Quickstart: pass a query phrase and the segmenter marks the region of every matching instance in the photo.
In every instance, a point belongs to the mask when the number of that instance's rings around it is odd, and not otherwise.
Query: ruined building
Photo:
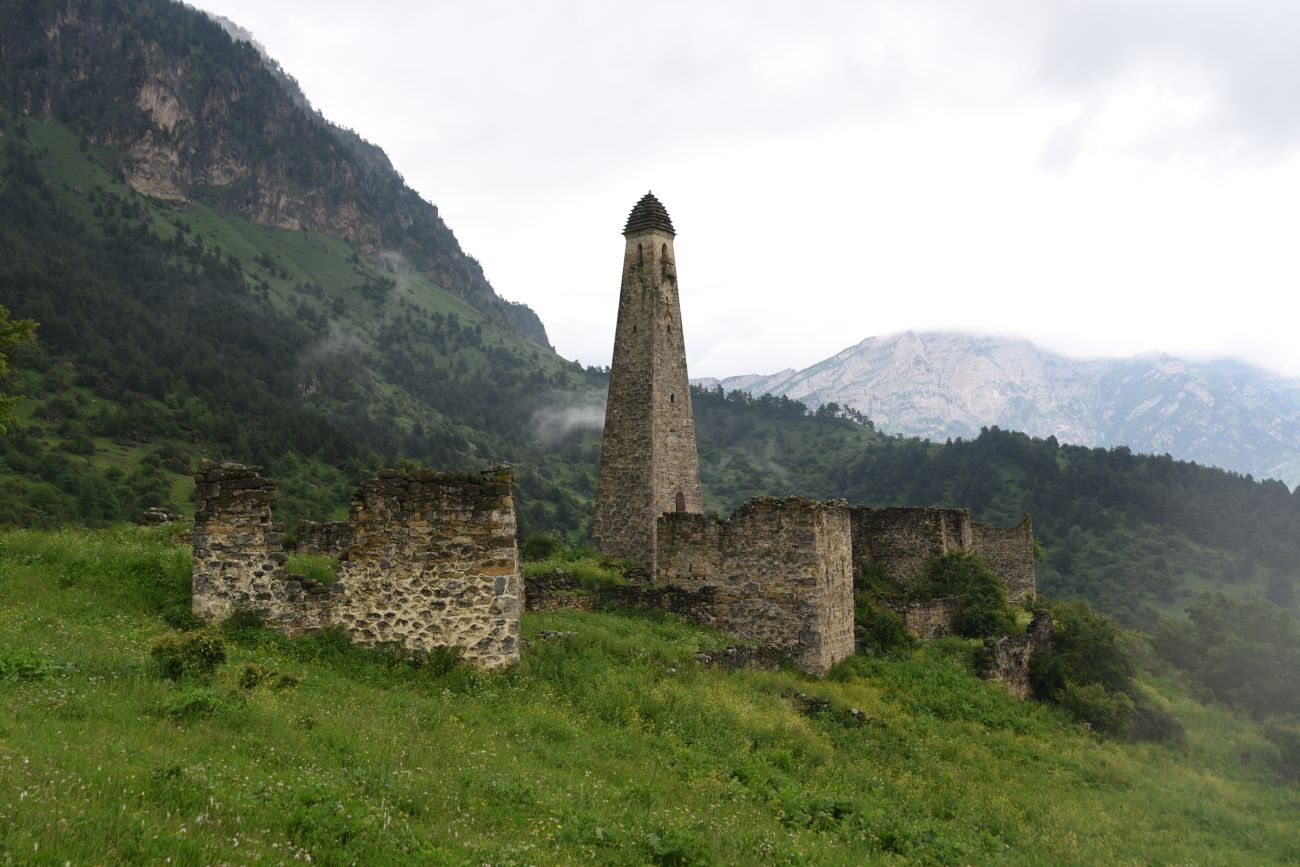
[[[703,507],[674,254],[675,231],[665,207],[649,192],[632,209],[624,229],[625,246],[618,314],[592,532],[593,542],[603,553],[625,557],[654,569],[656,546],[656,519],[664,512],[702,513]]]
[[[510,471],[504,469],[462,474],[426,470],[388,471],[362,484],[353,497],[350,520],[326,525],[308,524],[308,550],[333,552],[341,560],[336,582],[323,585],[285,571],[284,529],[272,519],[271,506],[277,496],[276,483],[255,467],[203,461],[196,475],[195,529],[193,544],[192,609],[203,620],[221,619],[240,609],[258,613],[269,626],[291,635],[328,627],[340,627],[354,642],[366,646],[389,644],[418,655],[439,648],[458,648],[465,660],[491,670],[519,663],[522,592]]]
[[[854,652],[853,579],[855,570],[877,569],[905,592],[918,585],[927,563],[953,549],[979,553],[1006,584],[1013,602],[1034,594],[1032,529],[1028,517],[1015,529],[992,528],[972,521],[967,509],[853,509],[843,502],[820,503],[796,497],[755,499],[738,508],[727,521],[703,513],[673,247],[675,233],[666,208],[649,192],[634,207],[625,227],[625,255],[592,536],[603,553],[629,558],[648,567],[657,593],[681,614],[788,655],[801,669],[818,675]],[[956,607],[951,599],[900,610],[906,621],[929,638],[945,633]]]

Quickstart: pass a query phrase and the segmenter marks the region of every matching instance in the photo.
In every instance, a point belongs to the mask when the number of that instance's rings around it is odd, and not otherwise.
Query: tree
[[[9,311],[0,305],[0,381],[4,380],[8,372],[7,349],[34,338],[36,323],[31,320],[11,320]],[[13,404],[17,402],[17,397],[0,394],[0,434],[5,433]]]

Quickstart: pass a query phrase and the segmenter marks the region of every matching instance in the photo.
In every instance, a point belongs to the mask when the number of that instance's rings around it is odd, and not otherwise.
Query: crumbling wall
[[[1025,515],[1020,524],[1009,528],[996,527],[977,522],[971,524],[972,550],[986,562],[992,572],[1006,584],[1011,603],[1019,603],[1036,595],[1036,587],[1032,520],[1030,515]]]
[[[913,601],[882,599],[880,604],[900,617],[906,627],[923,640],[929,640],[953,634],[952,624],[960,605],[960,599],[955,596],[945,596],[924,600]]]
[[[272,521],[271,506],[277,495],[275,482],[262,476],[258,467],[204,461],[196,477],[196,509],[192,584],[194,613],[207,620],[223,618],[242,608],[259,613],[269,625],[289,634],[338,625],[360,644],[392,643],[418,654],[440,647],[460,647],[465,658],[488,669],[518,663],[521,589],[510,473],[505,469],[482,474],[448,474],[425,470],[387,473],[362,485],[354,497],[348,526],[332,531],[332,544],[346,538],[338,581],[326,586],[284,572],[283,529]]]
[[[192,580],[192,611],[205,620],[226,618],[237,609],[257,610],[271,626],[292,633],[325,625],[334,589],[284,572],[283,528],[272,520],[271,505],[277,497],[276,482],[261,475],[260,467],[203,461],[196,474]]]
[[[969,550],[972,537],[969,511],[965,509],[925,508],[881,508],[855,507],[850,510],[852,523],[853,563],[855,570],[864,570],[874,566],[901,589],[910,590],[917,587],[928,562],[952,550]]]
[[[843,502],[821,503],[795,497],[755,499],[738,508],[727,521],[690,513],[665,514],[658,519],[655,585],[701,596],[713,595],[707,604],[697,604],[688,616],[745,640],[787,653],[802,670],[819,675],[854,652],[851,529],[848,508]]]
[[[461,648],[465,658],[489,669],[518,663],[522,585],[515,537],[516,527],[509,472],[457,474],[417,470],[409,472],[387,471],[380,478],[363,483],[352,499],[352,539],[343,556],[339,578],[347,589],[335,606],[334,619],[356,642],[365,645],[396,643],[417,652],[452,646]]]
[[[1034,693],[1030,679],[1030,666],[1035,651],[1051,642],[1053,631],[1053,619],[1045,608],[1035,612],[1025,634],[985,639],[979,663],[980,673],[986,679],[1003,684],[1011,693],[1022,699],[1033,697]]]
[[[296,538],[294,549],[296,553],[326,555],[338,558],[353,539],[352,525],[345,521],[318,522],[306,520],[300,520],[295,529],[294,534]]]

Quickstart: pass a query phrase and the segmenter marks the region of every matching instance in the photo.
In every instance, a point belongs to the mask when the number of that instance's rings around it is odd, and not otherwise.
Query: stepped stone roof
[[[651,230],[658,230],[665,231],[675,236],[675,231],[668,213],[664,207],[651,192],[647,192],[639,201],[632,210],[627,221],[623,234],[627,235],[636,232]]]

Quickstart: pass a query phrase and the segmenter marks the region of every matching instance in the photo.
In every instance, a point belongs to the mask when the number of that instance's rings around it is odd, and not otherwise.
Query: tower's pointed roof
[[[623,234],[627,235],[636,232],[651,230],[661,230],[675,236],[675,231],[668,213],[664,207],[651,192],[647,192],[639,201],[632,210],[627,221]]]

